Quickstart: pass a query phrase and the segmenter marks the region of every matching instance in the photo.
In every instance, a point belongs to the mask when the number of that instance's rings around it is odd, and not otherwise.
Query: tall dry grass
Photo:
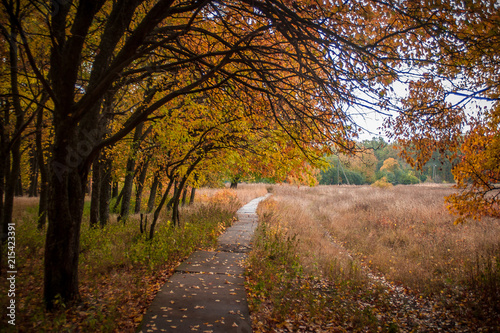
[[[358,280],[363,278],[359,267],[347,251],[339,244],[333,241],[328,231],[316,220],[314,204],[316,200],[307,197],[305,188],[300,188],[280,185],[274,187],[273,196],[259,206],[259,213],[264,214],[273,214],[272,218],[264,215],[264,218],[269,219],[272,226],[282,232],[286,237],[297,239],[297,252],[300,258],[301,264],[306,270],[308,274],[324,277],[332,280],[345,279],[354,279]]]
[[[406,286],[426,295],[457,293],[466,290],[484,294],[493,301],[500,291],[500,220],[486,219],[480,222],[474,221],[460,225],[454,225],[454,218],[446,209],[443,197],[455,190],[447,185],[420,186],[397,186],[385,189],[366,186],[320,186],[313,188],[285,186],[274,187],[274,198],[283,208],[280,214],[286,214],[284,227],[293,230],[303,241],[303,261],[307,267],[313,267],[325,274],[335,273],[331,261],[344,262],[340,267],[345,271],[345,255],[338,256],[335,252],[341,250],[330,242],[332,238],[338,246],[346,248],[358,261],[363,262],[373,270],[382,274],[389,280]]]
[[[239,204],[243,205],[255,198],[263,196],[267,194],[268,190],[271,186],[267,184],[260,183],[254,184],[250,184],[242,183],[237,185],[237,189],[229,189],[227,184],[225,189],[213,188],[202,188],[196,191],[196,195],[195,202],[198,201],[205,202],[211,200],[209,199],[216,195],[221,195],[221,192],[234,193],[238,199]]]
[[[321,186],[315,187],[273,186],[273,196],[259,205],[260,226],[250,260],[250,269],[248,279],[249,300],[255,332],[267,332],[283,326],[292,332],[306,328],[310,331],[341,331],[433,332],[438,330],[451,332],[480,331],[496,332],[500,330],[500,221],[491,219],[454,226],[454,218],[445,208],[444,197],[455,189],[446,185],[427,186],[399,186],[380,188],[365,186]]]

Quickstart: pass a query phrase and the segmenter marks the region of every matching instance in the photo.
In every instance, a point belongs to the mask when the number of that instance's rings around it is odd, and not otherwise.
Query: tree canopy
[[[500,217],[498,202],[500,188],[498,186],[499,173],[498,162],[498,117],[500,112],[499,93],[500,84],[499,75],[500,65],[498,52],[500,39],[499,29],[500,15],[498,3],[491,1],[469,2],[465,0],[442,5],[445,10],[440,13],[436,13],[437,23],[434,28],[440,33],[433,39],[428,52],[430,56],[428,65],[421,67],[422,77],[408,81],[408,93],[401,101],[398,116],[387,121],[388,134],[397,140],[403,147],[402,154],[410,164],[420,169],[431,159],[434,151],[438,150],[442,155],[450,158],[459,157],[459,161],[452,171],[460,192],[447,198],[450,210],[459,214],[458,223],[468,218],[478,219],[484,216]],[[429,4],[422,6],[422,10],[432,10]]]

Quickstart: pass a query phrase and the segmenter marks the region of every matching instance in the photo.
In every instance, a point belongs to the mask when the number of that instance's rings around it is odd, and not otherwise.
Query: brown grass
[[[328,230],[338,242],[343,244],[355,255],[366,262],[373,269],[382,273],[389,279],[426,293],[438,293],[448,286],[466,283],[473,266],[477,266],[477,258],[491,255],[500,244],[500,221],[492,219],[460,225],[453,225],[454,219],[446,210],[443,197],[454,190],[448,186],[397,186],[390,189],[382,189],[370,187],[320,187],[313,189],[300,188],[301,195],[305,200],[304,206],[307,210],[307,215]],[[287,201],[294,201],[297,196],[288,194]],[[281,193],[285,194],[290,189],[283,189]]]
[[[266,211],[273,211],[275,215],[272,221],[277,221],[278,225],[274,225],[291,238],[296,237],[298,241],[297,243],[298,253],[300,253],[301,263],[307,270],[311,274],[332,279],[344,278],[357,279],[362,278],[359,267],[353,262],[352,258],[349,254],[343,247],[332,240],[331,236],[325,228],[317,221],[313,212],[315,208],[314,204],[318,201],[315,197],[310,197],[306,194],[309,188],[300,188],[289,186],[275,186],[273,192],[274,196],[269,200],[265,201],[259,208]]]
[[[332,279],[364,279],[360,276],[369,271],[384,277],[392,284],[401,286],[418,297],[429,298],[454,312],[457,317],[468,318],[475,322],[482,321],[487,327],[500,318],[500,219],[487,219],[454,226],[455,216],[448,214],[443,198],[455,190],[449,185],[416,185],[385,188],[365,186],[319,186],[315,188],[286,186],[274,186],[274,207],[263,207],[261,214],[278,214],[279,228],[297,237],[299,246],[298,254],[307,274]]]
[[[39,197],[15,197],[14,205],[13,210],[13,221],[22,220],[26,218],[30,218],[34,213],[38,215],[38,209]]]
[[[271,185],[261,184],[262,183],[254,184],[250,184],[242,183],[238,185],[237,190],[230,189],[226,187],[225,191],[234,193],[237,197],[242,206],[247,203],[253,199],[259,197],[266,195],[268,192],[267,188]],[[200,200],[198,201],[204,202],[208,200],[215,195],[220,195],[221,189],[215,188],[202,188],[198,190],[197,189],[195,201]]]

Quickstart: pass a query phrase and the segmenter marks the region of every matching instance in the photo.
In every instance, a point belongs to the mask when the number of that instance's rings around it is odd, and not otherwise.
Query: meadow
[[[385,188],[365,186],[321,186],[313,187],[273,186],[273,197],[259,206],[261,220],[248,278],[250,302],[256,332],[280,331],[285,332],[372,332],[376,331],[397,332],[428,332],[440,330],[450,332],[498,332],[500,328],[500,221],[491,218],[457,225],[445,207],[444,198],[455,190],[449,185],[416,185]]]
[[[155,237],[151,242],[140,232],[138,215],[132,216],[125,224],[116,222],[116,215],[105,229],[89,228],[87,203],[81,239],[80,260],[80,300],[75,304],[62,304],[57,311],[46,312],[42,304],[43,276],[44,232],[36,228],[37,198],[17,198],[15,207],[17,268],[16,297],[18,308],[15,329],[7,330],[3,322],[0,330],[8,332],[134,332],[159,288],[170,276],[177,265],[194,251],[200,249],[214,249],[217,238],[234,220],[236,210],[252,199],[270,192],[274,195],[262,203],[258,209],[260,222],[248,263],[247,286],[249,304],[252,314],[254,332],[463,332],[499,332],[500,317],[500,222],[491,218],[454,226],[454,217],[447,212],[443,198],[454,190],[448,185],[422,185],[381,188],[366,186],[331,186],[301,187],[285,185],[240,184],[237,190],[221,189],[199,189],[194,204],[181,208],[181,227],[172,227],[166,211],[161,217]],[[6,294],[1,294],[2,322],[5,318]],[[7,290],[6,279],[0,279],[0,290]]]

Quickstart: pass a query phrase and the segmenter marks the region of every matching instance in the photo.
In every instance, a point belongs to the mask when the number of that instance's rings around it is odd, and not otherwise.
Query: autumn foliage
[[[188,187],[193,190],[205,183],[243,177],[315,184],[316,168],[325,154],[353,153],[361,128],[353,116],[371,112],[400,114],[390,124],[394,134],[407,149],[402,153],[419,168],[435,149],[456,154],[464,147],[463,167],[457,171],[459,187],[473,180],[462,195],[449,199],[459,214],[479,203],[475,216],[497,214],[496,194],[479,183],[492,184],[497,169],[493,168],[496,144],[495,112],[485,112],[477,125],[471,124],[463,108],[469,101],[486,100],[498,106],[498,8],[494,1],[444,3],[431,1],[414,2],[277,0],[177,1],[111,0],[50,1],[22,0],[1,2],[0,21],[0,108],[0,216],[4,232],[12,217],[14,195],[29,176],[33,191],[40,187],[39,229],[47,228],[44,274],[46,307],[51,307],[56,296],[68,301],[78,298],[78,260],[86,190],[92,180],[91,225],[104,227],[110,220],[111,188],[122,191],[113,195],[120,202],[119,218],[126,225],[135,188],[135,212],[146,212],[156,223],[163,209],[169,209],[174,226],[179,224],[179,206],[186,201]],[[152,190],[146,210],[141,195],[145,186]],[[473,147],[478,144],[486,149],[476,164]],[[397,83],[411,90],[404,98],[396,93]],[[472,127],[470,140],[462,136],[465,123]],[[448,101],[449,96],[458,96],[459,102]],[[473,142],[486,135],[487,142]]]
[[[466,218],[471,218],[478,219],[482,216],[490,216],[500,218],[500,212],[499,201],[500,189],[498,185],[500,182],[500,135],[499,128],[500,114],[497,109],[484,120],[473,124],[473,127],[466,136],[461,147],[462,156],[459,164],[454,168],[453,172],[457,180],[457,187],[463,189],[458,193],[453,194],[447,197],[450,209],[460,215],[462,221]]]
[[[498,203],[498,142],[499,84],[498,75],[499,69],[498,54],[493,50],[498,50],[500,41],[498,29],[500,18],[497,3],[486,1],[475,3],[463,2],[444,4],[438,15],[438,23],[426,32],[431,46],[427,52],[430,56],[429,62],[422,67],[423,76],[418,79],[409,78],[406,82],[407,94],[399,100],[400,111],[396,117],[387,121],[388,135],[396,139],[404,148],[401,153],[411,165],[420,168],[427,162],[434,151],[438,151],[444,156],[451,158],[459,156],[460,160],[453,170],[459,193],[447,197],[448,206],[451,211],[458,214],[457,222],[462,222],[469,218],[478,219],[484,216],[499,216]],[[430,9],[431,3],[423,3],[422,11]]]

